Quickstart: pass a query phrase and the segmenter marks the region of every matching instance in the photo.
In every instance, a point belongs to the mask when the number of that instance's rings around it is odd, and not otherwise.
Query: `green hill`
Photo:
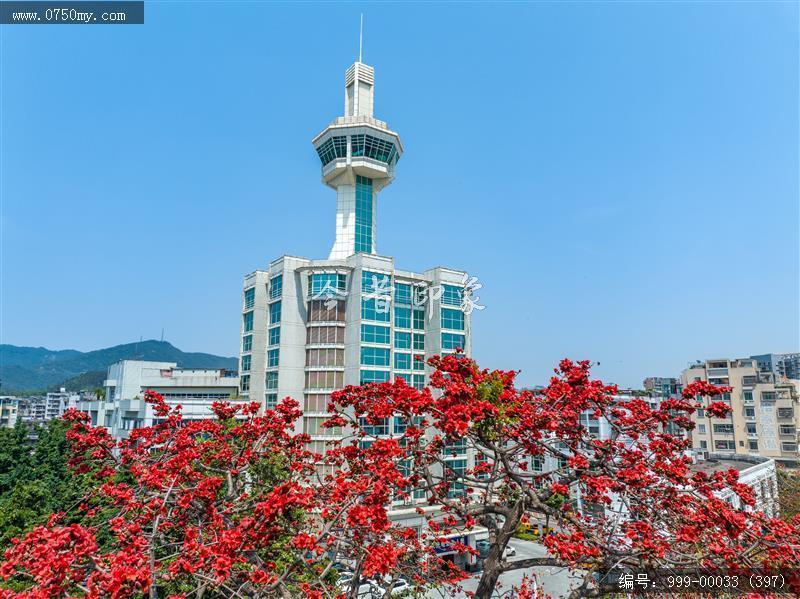
[[[109,365],[124,359],[175,362],[181,367],[237,369],[237,358],[223,357],[210,354],[184,352],[167,342],[148,340],[143,342],[125,344],[88,352],[72,350],[51,350],[41,347],[22,347],[4,344],[0,346],[0,379],[2,383],[0,393],[7,394],[14,392],[39,392],[64,386],[70,390],[91,389],[101,384]]]

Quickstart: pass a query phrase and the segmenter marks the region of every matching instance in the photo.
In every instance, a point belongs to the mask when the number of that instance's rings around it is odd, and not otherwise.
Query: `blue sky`
[[[144,26],[2,26],[2,342],[87,350],[161,335],[184,350],[237,353],[242,276],[284,253],[324,259],[333,243],[335,195],[319,181],[319,162],[309,140],[342,111],[343,73],[357,54],[359,12],[365,15],[364,60],[376,68],[376,114],[400,133],[406,148],[395,182],[379,196],[378,249],[403,269],[420,271],[437,264],[463,268],[480,279],[483,311],[474,315],[474,354],[485,366],[522,369],[522,383],[543,383],[561,356],[599,360],[598,375],[624,385],[639,386],[646,375],[676,375],[692,359],[800,350],[798,303],[798,5],[794,3],[712,3],[300,4],[147,1]]]

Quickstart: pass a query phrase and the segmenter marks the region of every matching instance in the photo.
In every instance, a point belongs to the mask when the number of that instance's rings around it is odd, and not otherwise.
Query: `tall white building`
[[[471,345],[466,272],[439,266],[418,274],[397,269],[394,258],[380,255],[377,248],[377,205],[379,192],[393,181],[403,148],[399,135],[384,122],[373,117],[375,69],[357,61],[345,73],[344,112],[312,140],[322,164],[322,182],[336,191],[335,237],[330,254],[325,260],[283,256],[245,277],[242,312],[240,375],[240,395],[272,407],[281,397],[292,396],[304,407],[304,417],[298,428],[311,435],[322,451],[325,440],[339,433],[322,428],[331,392],[347,385],[391,380],[397,376],[420,388],[428,382],[427,358],[461,348],[470,353]]]
[[[80,402],[79,409],[89,414],[93,425],[106,427],[115,439],[126,438],[133,429],[151,426],[157,422],[152,406],[144,400],[145,391],[151,390],[162,394],[170,406],[181,405],[184,420],[195,420],[214,417],[210,407],[214,401],[231,401],[237,399],[239,378],[234,374],[221,369],[202,369],[178,368],[177,363],[129,360],[123,360],[109,366],[105,383],[105,398]]]

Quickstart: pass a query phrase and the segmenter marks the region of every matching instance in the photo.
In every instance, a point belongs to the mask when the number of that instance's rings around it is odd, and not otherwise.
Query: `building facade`
[[[170,406],[181,405],[184,420],[195,420],[215,417],[210,408],[214,401],[237,401],[239,380],[235,374],[221,369],[200,369],[178,368],[176,363],[126,360],[110,365],[104,382],[105,398],[80,400],[79,409],[88,413],[94,426],[105,426],[115,439],[127,438],[131,430],[154,425],[158,422],[151,405],[144,401],[145,391],[150,390],[161,393]]]
[[[732,359],[715,359],[693,364],[682,373],[682,385],[702,381],[733,388],[721,398],[730,405],[732,412],[725,418],[710,418],[702,408],[694,416],[696,426],[693,432],[693,447],[696,454],[706,456],[711,454],[726,455],[744,454],[772,458],[778,461],[792,464],[798,462],[798,382],[777,380],[773,372],[762,372],[754,358]]]
[[[753,506],[743,505],[739,497],[730,489],[716,493],[719,497],[736,508],[748,511],[760,511],[770,517],[777,517],[779,513],[778,488],[775,461],[771,459],[758,456],[737,454],[709,454],[708,458],[697,462],[691,466],[692,470],[708,474],[733,469],[737,471],[739,477],[738,482],[751,488],[755,497],[755,502]]]
[[[469,355],[472,346],[467,273],[439,266],[418,274],[397,269],[394,258],[377,254],[377,203],[379,192],[393,181],[403,147],[398,134],[373,116],[374,68],[357,61],[345,73],[345,115],[337,118],[312,140],[322,165],[322,182],[336,191],[337,209],[333,247],[327,259],[315,260],[284,255],[244,278],[243,290],[240,369],[240,395],[270,408],[281,398],[291,396],[303,406],[304,416],[297,428],[312,436],[321,452],[325,441],[341,433],[323,428],[331,393],[347,385],[388,381],[400,377],[419,389],[427,384],[430,371],[425,361],[432,356],[462,349]]]
[[[750,357],[756,361],[759,369],[763,372],[772,372],[778,380],[792,379],[796,380],[800,379],[800,353],[785,353],[781,354],[770,354],[754,355]]]
[[[0,428],[14,428],[17,422],[20,398],[12,396],[0,396]]]

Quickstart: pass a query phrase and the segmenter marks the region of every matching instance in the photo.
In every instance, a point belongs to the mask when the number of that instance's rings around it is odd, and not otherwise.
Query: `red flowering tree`
[[[714,417],[725,417],[731,408],[716,397],[729,390],[704,383],[689,384],[680,397],[666,400],[654,407],[641,398],[619,398],[615,387],[590,378],[589,363],[563,360],[547,387],[537,392],[516,389],[515,372],[483,370],[463,355],[432,358],[432,389],[417,391],[399,379],[394,382],[351,387],[333,395],[331,426],[347,427],[353,439],[343,445],[351,468],[377,452],[386,462],[379,475],[386,497],[403,500],[423,496],[427,505],[440,506],[440,510],[421,510],[428,522],[427,544],[441,542],[483,526],[489,531],[489,545],[476,597],[490,598],[503,571],[534,566],[563,566],[582,572],[582,583],[571,592],[574,597],[595,595],[614,586],[606,574],[612,570],[637,573],[694,572],[748,573],[765,568],[782,573],[795,592],[800,592],[796,566],[800,561],[800,520],[788,523],[748,509],[755,503],[752,488],[739,483],[736,470],[706,474],[691,467],[689,435],[667,433],[692,429],[691,414],[701,405]],[[521,524],[532,518],[549,520],[555,530],[542,541],[550,557],[509,562],[502,558],[506,546]],[[606,421],[611,432],[600,439],[588,431],[588,416]],[[737,495],[745,509],[737,509],[721,498],[726,492]],[[402,555],[406,549],[401,540],[392,539],[393,553]]]
[[[215,404],[216,420],[185,421],[156,394],[147,395],[162,423],[136,431],[119,444],[77,412],[69,412],[73,469],[92,474],[102,483],[68,514],[54,514],[49,524],[30,531],[6,552],[0,575],[6,581],[0,597],[334,597],[358,597],[363,581],[372,580],[385,589],[401,576],[419,588],[439,586],[456,592],[463,573],[438,555],[443,546],[478,559],[476,550],[457,541],[476,529],[488,529],[490,547],[476,596],[490,598],[503,571],[539,565],[561,565],[584,573],[574,596],[593,596],[603,590],[602,576],[614,567],[646,573],[665,569],[738,572],[765,565],[775,568],[799,563],[798,522],[788,523],[736,509],[718,497],[724,491],[736,492],[745,506],[754,503],[750,489],[739,484],[735,471],[707,475],[690,470],[685,438],[665,433],[668,424],[688,430],[699,399],[719,396],[720,388],[696,384],[654,409],[641,399],[615,400],[615,388],[590,379],[588,364],[563,361],[547,388],[535,393],[514,388],[515,372],[480,370],[474,362],[459,355],[432,359],[432,389],[416,390],[401,381],[347,388],[333,395],[327,426],[342,430],[341,438],[320,455],[307,451],[310,438],[294,431],[300,411],[296,402],[287,398],[275,409],[259,413],[259,406]],[[555,531],[543,540],[550,557],[509,562],[501,557],[509,540],[524,520],[548,517]],[[588,431],[583,414],[606,419],[613,433],[608,439],[595,439]],[[411,529],[395,516],[401,508],[425,524]],[[336,578],[335,564],[345,564],[354,574],[346,584]],[[713,400],[706,410],[722,416],[729,407]],[[533,595],[527,584],[517,591],[521,597]],[[800,580],[787,577],[797,591]]]

